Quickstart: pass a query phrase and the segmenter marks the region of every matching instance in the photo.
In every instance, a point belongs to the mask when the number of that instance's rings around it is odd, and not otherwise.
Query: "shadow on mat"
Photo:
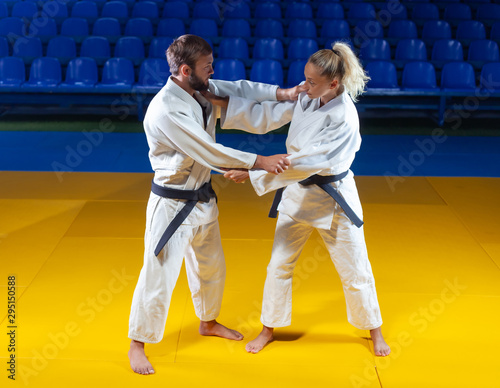
[[[286,342],[291,341],[295,341],[299,339],[304,336],[305,332],[296,332],[276,333],[276,331],[273,335],[274,339],[274,341],[282,341]]]

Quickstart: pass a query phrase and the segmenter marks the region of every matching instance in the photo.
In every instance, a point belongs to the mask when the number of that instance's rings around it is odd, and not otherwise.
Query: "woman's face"
[[[338,79],[331,81],[325,76],[321,76],[318,67],[314,65],[307,61],[304,71],[305,77],[306,78],[305,85],[307,88],[307,94],[311,99],[320,98],[325,96],[333,92],[337,88],[338,84]]]

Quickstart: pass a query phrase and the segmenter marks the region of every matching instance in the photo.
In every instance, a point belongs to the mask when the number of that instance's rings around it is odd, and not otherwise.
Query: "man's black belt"
[[[159,242],[156,247],[154,253],[157,257],[161,251],[171,237],[188,216],[195,206],[197,202],[209,202],[211,198],[217,198],[216,194],[213,189],[210,182],[205,183],[199,190],[180,190],[163,187],[152,182],[152,192],[157,195],[166,198],[182,200],[187,200],[184,206],[171,222],[161,237]]]
[[[340,174],[327,176],[313,175],[299,182],[297,182],[304,186],[309,186],[315,184],[317,185],[332,197],[344,211],[353,224],[359,228],[363,225],[363,221],[359,218],[345,200],[334,187],[332,187],[329,183],[338,181],[347,176],[348,172],[347,171]],[[279,188],[276,193],[268,216],[272,218],[277,218],[277,209],[281,199],[284,188]]]

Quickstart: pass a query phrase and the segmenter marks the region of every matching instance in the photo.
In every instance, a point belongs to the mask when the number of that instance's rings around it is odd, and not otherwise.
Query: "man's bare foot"
[[[261,333],[253,340],[249,342],[246,346],[246,350],[247,352],[255,354],[262,350],[267,344],[273,341],[273,330],[275,329],[265,326],[263,326]]]
[[[374,347],[375,355],[384,357],[389,355],[391,351],[390,347],[389,346],[385,341],[382,334],[381,329],[381,327],[378,327],[378,328],[370,330],[370,332]]]
[[[243,339],[243,335],[235,330],[230,329],[217,322],[215,319],[211,321],[200,321],[199,333],[204,336],[216,336],[228,339],[239,341]]]
[[[131,342],[130,349],[128,353],[129,358],[131,367],[135,373],[144,375],[155,374],[154,370],[151,364],[148,360],[145,354],[144,348],[144,344],[145,343],[133,340]]]

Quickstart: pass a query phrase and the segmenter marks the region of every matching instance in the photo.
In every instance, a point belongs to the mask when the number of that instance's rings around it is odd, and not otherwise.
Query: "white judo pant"
[[[172,294],[182,266],[183,258],[185,258],[186,271],[196,315],[201,321],[209,321],[215,319],[219,314],[222,300],[225,278],[225,262],[222,248],[218,221],[216,220],[208,224],[196,226],[183,224],[176,230],[157,258],[154,254],[155,247],[170,221],[164,206],[157,206],[157,202],[164,200],[152,194],[148,204],[146,229],[144,262],[133,297],[129,323],[129,338],[138,341],[148,343],[157,343],[162,340]]]
[[[363,330],[370,330],[382,326],[382,321],[375,286],[374,278],[368,257],[364,237],[363,227],[359,228],[352,224],[343,212],[334,216],[331,230],[317,229],[324,242],[342,282],[346,301],[348,322],[357,328]],[[298,258],[314,227],[308,224],[299,222],[280,212],[277,223],[271,260],[267,268],[267,275],[264,291],[261,321],[266,327],[282,327],[291,325],[292,305],[292,284],[293,272]]]

